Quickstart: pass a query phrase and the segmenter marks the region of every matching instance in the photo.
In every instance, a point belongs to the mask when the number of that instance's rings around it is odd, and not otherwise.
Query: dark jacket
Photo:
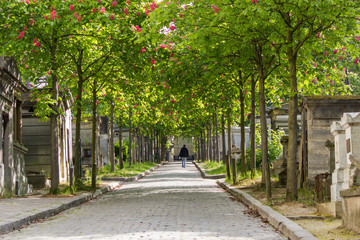
[[[189,157],[188,149],[186,147],[182,147],[180,152],[179,157]]]

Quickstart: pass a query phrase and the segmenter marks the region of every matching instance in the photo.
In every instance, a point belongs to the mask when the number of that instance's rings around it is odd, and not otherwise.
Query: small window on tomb
[[[13,122],[14,134],[14,140],[19,143],[22,143],[22,115],[21,117],[22,111],[22,102],[18,100],[15,101],[14,112]]]
[[[91,157],[91,149],[84,149],[84,157]]]
[[[106,117],[101,117],[100,129],[100,133],[104,134],[108,133],[108,118]]]

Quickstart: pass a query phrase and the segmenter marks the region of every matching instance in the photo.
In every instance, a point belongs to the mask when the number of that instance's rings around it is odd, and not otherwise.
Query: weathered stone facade
[[[103,164],[109,164],[110,160],[109,159],[109,121],[107,117],[100,117],[100,124],[98,130],[101,134],[97,134],[98,138],[96,143],[101,147],[96,149],[96,161],[98,161],[97,165],[100,166]],[[86,118],[86,120],[81,122],[80,134],[81,144],[81,158],[82,166],[91,166],[91,154],[92,132],[92,118]],[[73,143],[75,143],[75,129],[76,131],[75,121],[72,121],[72,128],[73,132],[72,135],[73,139]],[[116,138],[113,140],[115,141],[118,139]]]
[[[268,113],[269,116],[271,120],[271,129],[274,130],[283,130],[285,133],[285,135],[288,135],[288,113],[289,109],[288,108],[288,104],[286,104],[281,107],[282,108],[277,108],[271,109]],[[300,113],[297,117],[298,126],[301,127],[301,116]]]
[[[21,94],[27,90],[25,86],[21,82],[20,74],[13,59],[8,57],[0,56],[0,120],[1,124],[0,133],[0,195],[1,195],[7,192],[18,195],[28,193],[31,191],[31,187],[28,183],[25,174],[25,164],[24,155],[28,150],[22,145],[22,122],[21,111],[22,99]]]
[[[25,156],[25,168],[30,180],[34,178],[38,178],[40,174],[48,176],[46,177],[51,177],[51,152],[50,129],[50,120],[44,122],[34,115],[34,110],[36,102],[32,102],[29,96],[28,95],[24,96],[25,100],[23,106],[23,134],[24,144],[29,150]],[[67,92],[61,92],[64,100],[61,105],[63,113],[58,116],[58,147],[59,151],[58,155],[59,177],[59,183],[65,183],[69,181],[70,168],[72,165],[73,158],[72,153],[72,137],[71,114],[70,106],[72,101],[70,96],[66,97],[64,96],[71,94]]]
[[[332,122],[340,120],[344,112],[355,112],[360,111],[360,96],[314,96],[312,97],[304,97],[301,104],[302,117],[301,146],[301,156],[299,164],[299,177],[306,183],[312,185],[314,182],[315,176],[321,173],[329,172],[329,166],[330,152],[325,144],[328,140],[333,142],[333,136],[330,131],[330,127]]]

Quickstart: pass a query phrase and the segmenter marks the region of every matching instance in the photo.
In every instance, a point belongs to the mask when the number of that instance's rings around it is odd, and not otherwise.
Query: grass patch
[[[45,189],[43,193],[42,192],[42,197],[69,197],[77,195],[84,193],[94,192],[94,190],[91,185],[91,181],[87,180],[85,181],[80,183],[79,187],[74,185],[70,188],[71,187],[67,184],[65,184],[59,185],[58,191],[54,192],[50,192],[50,189]],[[98,180],[97,185],[97,186],[95,190],[100,188],[101,181],[100,183]]]
[[[137,175],[157,165],[158,164],[150,162],[140,163],[136,163],[129,166],[128,162],[124,162],[124,168],[120,169],[119,165],[115,165],[115,170],[114,172],[110,172],[111,165],[105,165],[104,167],[100,168],[98,172],[98,176],[100,179],[104,177],[132,177]]]
[[[205,170],[206,174],[211,175],[215,175],[226,174],[226,167],[222,162],[210,161],[206,161],[200,164],[200,166]]]

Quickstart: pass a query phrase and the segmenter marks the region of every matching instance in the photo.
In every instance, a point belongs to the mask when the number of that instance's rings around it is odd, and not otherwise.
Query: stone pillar
[[[341,125],[345,132],[346,140],[347,166],[345,170],[345,174],[344,177],[349,179],[349,187],[356,186],[360,186],[360,127],[360,112],[354,113],[344,113],[341,119]],[[349,174],[349,176],[346,175]]]
[[[5,188],[9,191],[13,191],[15,187],[15,181],[16,176],[14,170],[13,148],[13,108],[11,108],[9,112],[7,123],[4,130],[4,147],[3,151],[4,151],[3,155],[4,159],[4,167],[5,175],[4,173],[5,184]]]
[[[341,126],[340,122],[334,122],[331,126],[331,132],[334,137],[335,143],[334,142],[335,164],[335,169],[332,173],[331,197],[331,201],[334,202],[341,201],[340,191],[349,187],[348,180],[345,179],[344,175],[344,171],[347,165],[346,150],[345,130]]]

